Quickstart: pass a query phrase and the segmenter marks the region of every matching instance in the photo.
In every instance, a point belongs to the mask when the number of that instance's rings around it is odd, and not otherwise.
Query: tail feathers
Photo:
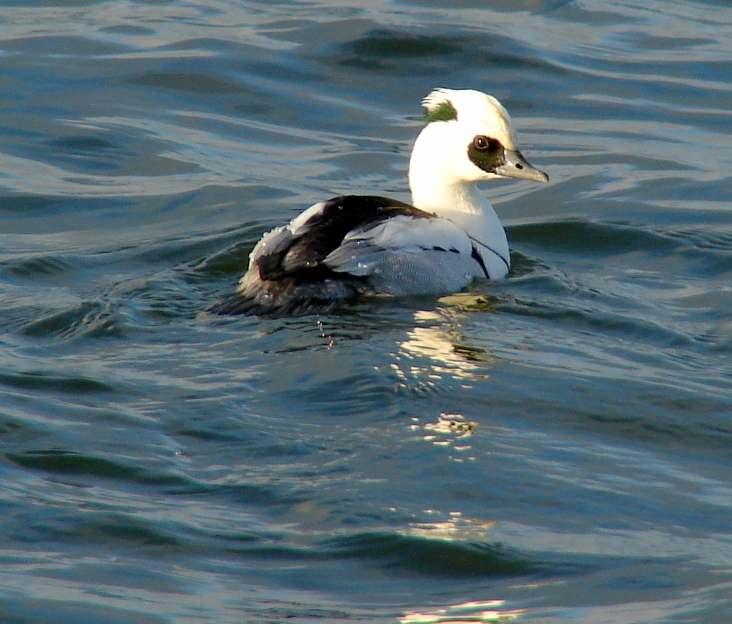
[[[208,308],[209,313],[224,315],[258,314],[257,310],[259,306],[255,300],[239,295],[232,295],[220,301]]]
[[[247,315],[274,318],[286,316],[298,316],[321,313],[328,313],[335,308],[339,301],[320,298],[291,299],[274,303],[265,303],[241,294],[235,294],[215,304],[208,309],[210,313],[222,315]]]
[[[355,297],[363,291],[364,283],[363,279],[348,275],[341,276],[331,272],[329,278],[322,280],[298,280],[296,276],[286,276],[280,279],[262,279],[258,267],[247,272],[240,282],[238,291],[211,307],[208,311],[217,314],[241,314],[273,317],[302,315],[329,312],[341,302]]]

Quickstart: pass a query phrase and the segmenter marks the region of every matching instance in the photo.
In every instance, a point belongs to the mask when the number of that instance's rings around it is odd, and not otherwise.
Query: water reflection
[[[466,438],[471,437],[478,426],[477,422],[468,420],[460,413],[442,413],[438,416],[438,420],[422,423],[419,417],[413,417],[411,428],[415,431],[424,430],[423,439],[437,446],[450,448],[460,454],[452,457],[454,461],[461,462],[466,461],[475,461],[476,457],[470,453],[472,446],[466,443]]]
[[[485,541],[486,533],[497,523],[493,520],[481,520],[464,517],[461,512],[450,512],[448,519],[431,522],[411,523],[407,532],[411,535],[431,539],[439,539],[448,541],[481,542]],[[436,510],[424,510],[428,514],[436,514]]]
[[[429,610],[422,612],[407,612],[398,620],[402,624],[434,624],[444,622],[448,622],[452,624],[487,622],[508,622],[516,619],[527,612],[522,609],[507,609],[504,600],[497,599],[482,601],[472,601]]]
[[[477,423],[473,421],[466,421],[461,414],[451,414],[441,413],[436,423],[429,423],[424,426],[426,430],[444,434],[454,434],[459,437],[466,437],[472,435],[473,431],[477,427]]]
[[[393,356],[392,369],[404,388],[433,390],[443,380],[462,380],[464,389],[471,387],[469,382],[490,378],[486,370],[496,359],[484,349],[468,344],[460,329],[468,311],[491,309],[491,303],[484,297],[463,293],[439,299],[441,306],[434,310],[420,310],[414,313],[415,326],[407,332],[406,339],[399,344],[397,351]]]

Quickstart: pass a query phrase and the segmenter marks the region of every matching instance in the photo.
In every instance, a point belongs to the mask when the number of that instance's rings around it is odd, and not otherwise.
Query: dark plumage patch
[[[495,173],[497,168],[506,163],[505,154],[505,148],[499,140],[483,135],[476,135],[468,146],[467,150],[468,156],[473,163],[481,169],[490,173]]]
[[[256,299],[239,294],[235,294],[215,304],[208,309],[209,313],[225,315],[255,315],[273,318],[319,313],[327,313],[333,310],[339,302],[338,300],[315,297],[292,299],[285,297],[279,299],[275,298],[272,302],[262,303]],[[287,288],[292,287],[292,280],[275,281],[276,287],[270,288],[270,292],[276,296],[278,291],[285,292]],[[356,295],[355,289],[352,296]]]
[[[425,118],[428,123],[436,121],[446,121],[457,120],[457,111],[450,101],[446,100],[447,101],[440,102],[436,107],[430,108],[425,107]]]
[[[334,250],[340,246],[345,236],[354,229],[372,226],[396,216],[408,216],[414,218],[433,218],[433,215],[400,201],[376,196],[360,196],[350,195],[332,198],[326,202],[322,210],[307,221],[301,235],[295,237],[288,246],[273,253],[261,256],[256,262],[260,278],[264,280],[278,280],[288,277],[293,277],[300,281],[314,281],[329,278],[342,278],[345,274],[333,272],[322,261]]]
[[[487,279],[490,279],[490,275],[488,271],[484,261],[481,255],[475,246],[472,246],[471,257],[478,263]]]
[[[236,294],[228,297],[216,303],[208,308],[207,312],[214,314],[229,314],[233,315],[244,314],[257,314],[257,303],[252,299]]]

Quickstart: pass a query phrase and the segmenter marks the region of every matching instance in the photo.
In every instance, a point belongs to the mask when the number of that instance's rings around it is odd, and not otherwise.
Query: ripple
[[[55,160],[62,163],[68,168],[72,165],[76,168],[85,172],[110,173],[119,172],[122,168],[123,161],[131,157],[124,144],[107,135],[99,133],[95,134],[89,134],[72,134],[49,141],[50,152],[49,161]]]
[[[725,228],[711,230],[697,226],[692,228],[672,229],[668,231],[668,236],[688,243],[701,250],[723,251],[727,254],[732,254],[732,230]]]
[[[56,139],[49,142],[51,147],[65,151],[71,154],[82,154],[98,152],[102,152],[118,148],[119,146],[104,136],[96,135],[73,135],[62,138]]]
[[[327,540],[320,545],[328,552],[341,558],[355,558],[375,561],[387,569],[400,569],[432,576],[468,577],[529,575],[536,572],[542,567],[500,545],[475,542],[458,542],[382,532],[356,534]]]
[[[403,58],[429,56],[438,56],[448,54],[456,54],[463,51],[463,46],[459,39],[449,39],[445,37],[431,37],[378,29],[369,32],[363,36],[345,45],[344,50],[353,53],[356,57],[397,58]]]
[[[62,450],[39,450],[20,453],[9,453],[5,456],[15,464],[22,467],[62,475],[82,475],[105,479],[112,479],[144,484],[171,486],[190,486],[190,481],[181,477],[170,475],[154,475],[143,469],[123,464],[104,458]]]
[[[218,249],[195,262],[190,269],[190,273],[200,279],[206,279],[234,274],[238,276],[242,275],[248,266],[250,253],[266,228],[256,223],[245,223],[226,233],[225,238],[221,237],[216,241]]]
[[[180,539],[169,531],[164,531],[159,523],[148,522],[130,514],[99,512],[89,512],[82,517],[66,518],[62,514],[46,515],[44,523],[33,523],[25,530],[27,540],[34,531],[46,539],[51,538],[69,543],[115,544],[117,548],[129,549],[142,548],[146,549],[164,547],[168,549],[185,546],[185,542]]]
[[[211,93],[220,94],[234,94],[245,95],[249,93],[248,89],[241,85],[205,74],[180,72],[155,73],[151,72],[131,79],[131,83],[151,87],[185,92],[207,94]]]
[[[24,590],[26,595],[21,597],[21,588],[16,588],[15,592],[11,592],[4,598],[3,613],[6,624],[23,624],[29,621],[29,611],[31,611],[38,622],[97,622],[107,624],[125,624],[132,621],[138,624],[167,624],[171,621],[168,616],[157,616],[146,611],[146,607],[139,611],[131,607],[127,608],[115,607],[108,604],[95,604],[90,601],[82,602],[76,594],[73,583],[56,585],[43,578],[42,570],[37,570],[35,586],[41,591],[75,597],[67,599],[51,599],[44,595],[33,595],[31,608],[28,603],[28,590]],[[25,563],[17,574],[26,574],[29,566]],[[88,0],[77,0],[80,6],[88,7]]]
[[[72,308],[43,317],[26,324],[23,328],[23,334],[35,337],[77,338],[88,337],[92,338],[107,337],[121,337],[126,334],[119,318],[110,305],[99,302],[84,302]]]
[[[542,58],[522,42],[496,33],[484,33],[479,37],[467,32],[460,37],[451,37],[431,32],[427,34],[380,28],[374,28],[341,45],[335,50],[327,48],[321,56],[326,62],[362,70],[395,73],[434,73],[434,63],[447,67],[453,65],[452,60],[456,59],[468,66],[495,67],[520,70],[551,69],[554,73],[562,71],[559,67]],[[414,61],[424,62],[431,58],[433,63],[425,64],[420,71]]]
[[[611,335],[617,335],[625,339],[635,338],[645,341],[651,341],[656,344],[668,346],[687,346],[694,343],[691,337],[666,326],[661,322],[652,320],[639,315],[626,315],[601,310],[599,306],[591,307],[579,307],[577,303],[554,303],[515,296],[510,302],[501,303],[500,309],[513,314],[530,316],[558,322],[576,329],[584,328],[597,331],[606,339]]]
[[[635,250],[672,251],[679,245],[663,233],[634,226],[608,223],[593,222],[577,219],[512,226],[509,231],[512,241],[516,243],[532,243],[555,250],[575,253],[613,255]]]
[[[114,389],[107,384],[91,378],[79,376],[70,376],[38,371],[30,371],[26,372],[0,372],[0,383],[18,388],[41,391],[59,391],[74,394],[80,394],[104,392],[110,392]]]
[[[13,28],[0,29],[3,87],[0,153],[0,468],[5,468],[0,571],[5,619],[73,622],[268,621],[465,621],[613,619],[619,623],[684,616],[724,620],[730,461],[730,294],[729,10],[722,0],[597,3],[550,0],[426,2],[288,2],[10,1],[6,11]],[[200,313],[233,289],[259,236],[317,199],[345,192],[408,194],[405,173],[410,146],[421,123],[419,100],[433,86],[486,88],[507,103],[524,149],[551,170],[549,186],[499,183],[484,189],[510,221],[514,268],[508,281],[476,285],[459,296],[359,302],[328,315],[297,320],[223,319]]]
[[[71,271],[74,267],[73,263],[66,258],[55,256],[37,256],[34,257],[8,261],[0,263],[0,265],[7,274],[19,277],[28,278],[34,278],[46,276],[56,276]]]

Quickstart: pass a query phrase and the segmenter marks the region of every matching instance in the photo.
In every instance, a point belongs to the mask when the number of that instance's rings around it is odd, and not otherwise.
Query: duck
[[[297,315],[329,311],[340,304],[360,297],[385,296],[445,295],[461,291],[478,279],[503,280],[512,268],[506,231],[489,200],[479,191],[478,183],[504,178],[548,183],[549,176],[529,163],[520,150],[508,111],[495,97],[477,90],[436,88],[421,101],[426,122],[413,144],[408,173],[412,204],[379,195],[342,195],[311,205],[286,224],[265,233],[250,253],[248,269],[239,282],[235,294],[214,305],[210,311],[221,314],[247,314],[267,316]]]

